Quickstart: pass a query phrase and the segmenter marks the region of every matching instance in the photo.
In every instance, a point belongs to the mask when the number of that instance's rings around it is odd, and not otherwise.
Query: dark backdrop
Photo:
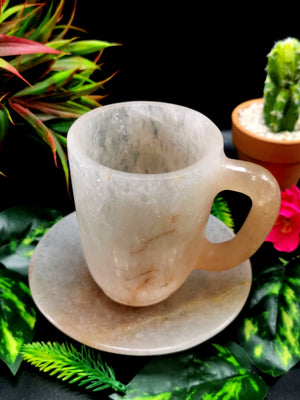
[[[77,7],[74,25],[85,29],[87,33],[83,37],[121,43],[122,46],[106,49],[102,57],[104,64],[100,78],[108,77],[113,71],[120,71],[106,86],[104,90],[110,94],[102,104],[132,100],[147,100],[171,102],[193,108],[205,114],[215,122],[220,129],[230,129],[230,116],[233,108],[239,103],[250,98],[262,96],[265,74],[266,56],[272,47],[275,41],[290,36],[300,37],[299,7],[295,1],[285,1],[280,3],[251,1],[234,3],[228,2],[203,1],[185,2],[148,1],[139,2],[111,0],[77,0]],[[0,210],[16,205],[37,204],[45,207],[63,208],[67,211],[73,210],[73,203],[67,192],[62,169],[54,166],[52,154],[47,146],[28,139],[19,129],[17,134],[9,136],[0,153],[0,170],[7,174],[8,178],[0,177]],[[72,8],[73,0],[66,0],[66,16]]]
[[[247,1],[234,3],[230,2],[203,1],[149,2],[78,0],[76,24],[84,28],[95,37],[103,40],[119,42],[123,44],[121,48],[114,48],[106,51],[103,58],[108,68],[121,69],[110,88],[112,94],[105,102],[129,100],[151,100],[173,102],[193,108],[206,114],[222,129],[230,129],[230,114],[235,105],[244,100],[255,97],[261,97],[265,76],[266,56],[276,40],[291,36],[300,37],[299,6],[294,6],[299,2],[285,1],[280,3]]]

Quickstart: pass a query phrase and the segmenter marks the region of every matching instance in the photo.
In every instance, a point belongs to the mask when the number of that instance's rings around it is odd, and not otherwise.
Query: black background
[[[295,1],[273,2],[182,2],[149,2],[78,0],[74,25],[79,26],[87,31],[86,37],[119,43],[123,46],[107,49],[102,56],[104,77],[119,69],[119,74],[105,87],[110,94],[102,104],[132,100],[149,100],[176,103],[195,109],[207,115],[223,130],[230,129],[230,114],[237,104],[247,99],[262,96],[267,54],[277,40],[290,36],[300,37],[299,7]],[[73,203],[66,191],[62,171],[54,166],[52,156],[47,147],[35,142],[29,142],[20,132],[9,137],[2,149],[0,160],[0,170],[6,173],[9,178],[0,180],[0,210],[16,205],[37,204],[45,207],[73,209]],[[2,363],[0,369],[0,396],[2,400],[25,399],[85,399],[104,398],[63,385],[27,366],[23,366],[17,377],[13,378]],[[270,388],[268,399],[293,400],[299,398],[299,366],[293,369],[279,380],[269,379]],[[123,356],[120,360],[112,354],[104,356],[115,368],[118,364],[123,372],[120,378],[130,378],[133,374],[133,368],[138,369],[143,360]],[[36,340],[68,340],[40,315]],[[66,10],[72,8],[72,0],[66,0]]]
[[[294,6],[298,2],[286,1],[276,4],[269,2],[223,2],[209,1],[147,2],[78,0],[76,24],[86,29],[93,36],[104,40],[122,43],[122,48],[114,48],[105,52],[103,60],[108,62],[108,69],[112,68],[120,69],[120,73],[114,80],[112,86],[112,94],[106,101],[111,102],[126,100],[149,100],[164,101],[181,104],[201,111],[209,117],[222,129],[229,129],[231,111],[239,102],[255,97],[261,97],[265,76],[266,57],[275,42],[288,36],[300,37],[299,8]]]
[[[74,31],[71,35],[120,43],[121,46],[106,49],[102,56],[103,67],[98,79],[106,78],[116,71],[120,71],[105,87],[104,92],[110,95],[102,101],[103,105],[120,101],[141,100],[161,101],[180,104],[197,110],[207,115],[221,130],[230,129],[231,123],[230,117],[233,109],[239,103],[248,99],[262,96],[267,56],[275,41],[291,36],[300,38],[299,7],[297,2],[287,1],[276,4],[272,2],[217,2],[213,1],[199,2],[183,2],[153,1],[149,2],[78,0],[75,17],[73,25],[85,29],[86,33]],[[0,170],[7,175],[8,179],[0,177],[0,210],[16,205],[34,204],[54,208],[62,208],[69,212],[74,208],[72,199],[67,193],[62,169],[54,166],[53,157],[47,146],[28,139],[26,132],[19,130],[9,135],[1,150]],[[73,0],[65,0],[65,19],[66,21],[74,4]]]

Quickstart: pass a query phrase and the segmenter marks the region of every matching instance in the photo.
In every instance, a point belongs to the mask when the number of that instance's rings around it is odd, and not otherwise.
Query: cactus
[[[293,131],[299,116],[300,106],[300,42],[294,38],[289,38],[276,42],[268,56],[267,69],[266,67],[267,75],[264,87],[264,116],[265,122],[270,128],[272,132],[289,131]]]

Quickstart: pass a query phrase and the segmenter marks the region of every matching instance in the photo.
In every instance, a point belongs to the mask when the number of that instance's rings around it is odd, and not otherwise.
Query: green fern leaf
[[[126,386],[120,382],[116,380],[114,372],[101,358],[99,354],[95,354],[93,350],[83,345],[80,351],[76,350],[74,346],[66,344],[50,343],[39,342],[23,345],[21,352],[24,360],[36,367],[41,371],[49,373],[50,377],[55,375],[60,380],[67,381],[71,384],[75,383],[93,391],[98,391],[110,388],[122,393],[126,393]]]
[[[214,200],[211,211],[211,214],[218,218],[219,219],[224,223],[233,231],[234,229],[234,221],[230,210],[227,203],[224,199],[224,198],[218,195]]]

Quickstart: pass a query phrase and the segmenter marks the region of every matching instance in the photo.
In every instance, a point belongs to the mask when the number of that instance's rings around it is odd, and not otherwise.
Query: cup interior
[[[202,159],[207,155],[211,141],[211,131],[217,130],[213,123],[203,115],[195,111],[183,107],[161,103],[135,102],[127,102],[103,107],[86,114],[83,118],[78,120],[71,129],[80,143],[80,149],[92,160],[111,169],[132,173],[143,174],[153,174],[173,172],[190,166]]]

